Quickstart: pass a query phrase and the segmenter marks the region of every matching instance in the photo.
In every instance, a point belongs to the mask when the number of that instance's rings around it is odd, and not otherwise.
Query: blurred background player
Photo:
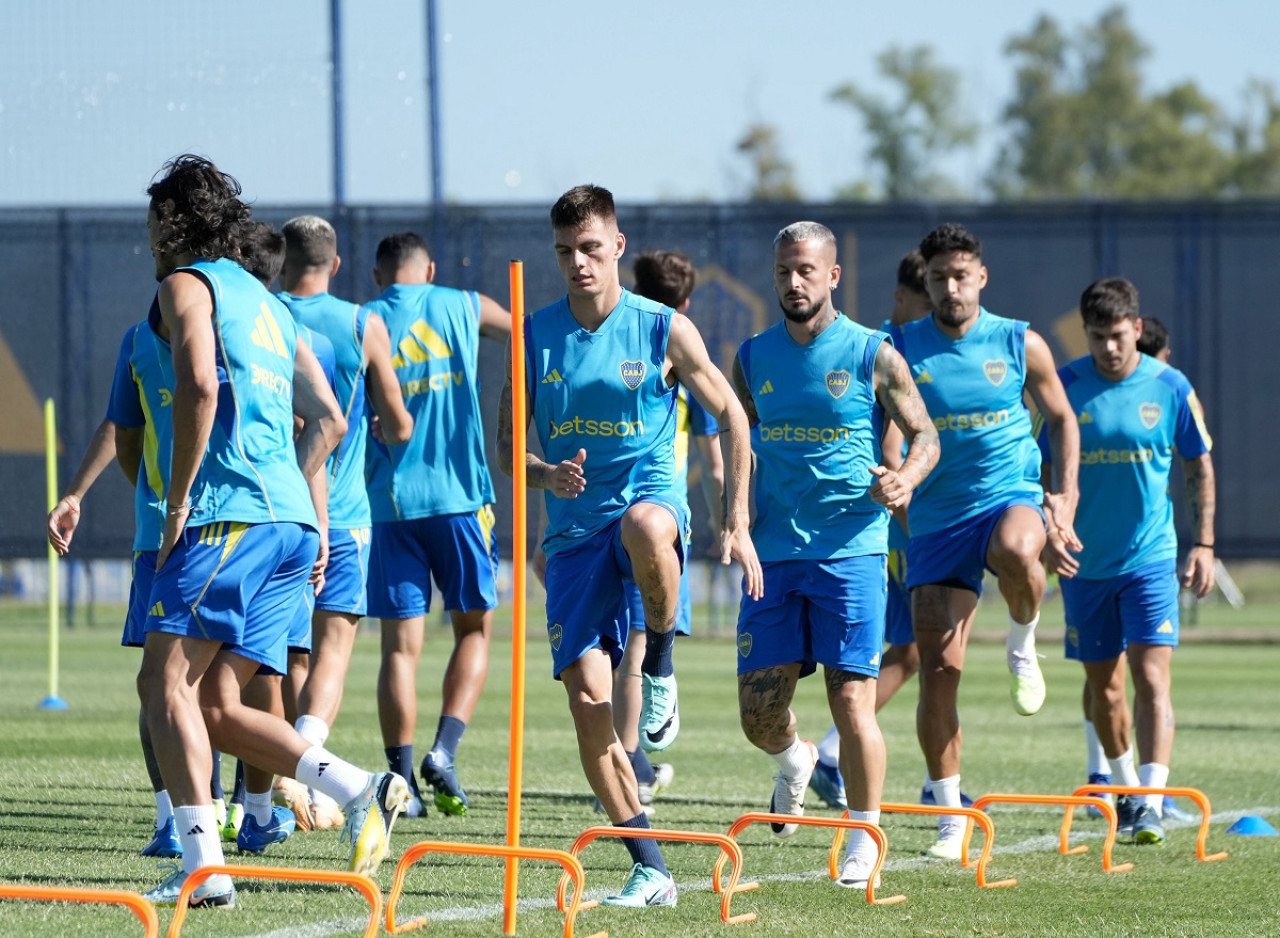
[[[1203,598],[1214,583],[1214,474],[1210,439],[1195,392],[1183,374],[1137,349],[1146,324],[1140,316],[1138,290],[1124,278],[1105,278],[1087,287],[1079,303],[1090,354],[1065,365],[1059,372],[1079,422],[1081,439],[1080,502],[1076,525],[1086,547],[1075,557],[1049,558],[1066,569],[1060,576],[1066,619],[1066,655],[1084,665],[1092,706],[1092,725],[1108,761],[1110,780],[1119,785],[1167,786],[1174,731],[1170,668],[1179,633],[1177,539],[1169,490],[1174,451],[1182,458],[1194,543],[1187,556],[1180,582]],[[1164,842],[1162,794],[1118,797],[1119,824],[1141,845]],[[1126,699],[1125,657],[1136,687],[1132,719]],[[1135,772],[1130,729],[1135,729],[1140,764]],[[1048,448],[1047,435],[1041,434],[1042,451]]]
[[[1014,711],[1029,716],[1042,707],[1046,690],[1036,655],[1034,633],[1047,576],[1039,558],[1047,536],[1073,550],[1081,547],[1072,527],[1077,497],[1078,430],[1047,345],[1026,323],[992,315],[979,302],[988,277],[978,238],[958,224],[945,224],[931,231],[920,244],[933,313],[926,318],[889,329],[895,345],[907,361],[942,442],[939,466],[917,489],[910,500],[907,584],[912,593],[913,627],[921,662],[917,731],[938,806],[959,806],[961,733],[957,702],[966,646],[986,570],[994,572],[1010,614],[1006,653]],[[1024,390],[1045,417],[1054,443],[1053,492],[1043,490]],[[938,859],[958,859],[965,825],[957,815],[939,817],[939,839],[927,852]],[[884,448],[894,448],[890,427]]]
[[[367,436],[366,399],[379,421],[383,441],[393,446],[408,442],[414,421],[405,408],[391,360],[389,335],[381,318],[369,310],[331,295],[328,287],[341,266],[335,230],[327,220],[311,214],[288,220],[282,228],[285,245],[279,297],[298,323],[329,342],[333,356],[333,390],[347,422],[347,432],[326,463],[328,554],[323,591],[315,597],[309,670],[297,696],[296,730],[316,746],[325,744],[340,708],[345,678],[360,619],[366,613],[371,519],[365,479],[366,441]],[[318,791],[306,793],[290,780],[277,781],[278,799],[293,809],[301,825],[311,818],[321,827],[334,818],[334,808]]]
[[[183,851],[182,866],[145,896],[156,905],[175,905],[190,871],[223,861],[213,807],[202,803],[197,780],[208,778],[210,741],[263,769],[314,785],[345,805],[351,870],[371,874],[386,854],[391,826],[410,796],[406,781],[390,773],[370,774],[309,743],[283,720],[242,705],[240,691],[261,666],[284,671],[289,621],[319,555],[315,510],[306,489],[346,427],[312,352],[297,343],[292,317],[238,262],[250,219],[237,182],[203,158],[184,155],[167,164],[149,190],[148,226],[160,284],[159,313],[169,335],[174,369],[173,454],[164,535],[157,559],[138,686],[161,772],[170,792]],[[192,906],[233,906],[236,892],[230,878],[222,874],[207,879],[189,895]],[[303,423],[295,441],[295,414]]]
[[[818,756],[812,743],[799,738],[791,702],[799,679],[823,666],[828,703],[838,731],[850,818],[878,825],[886,762],[884,741],[876,719],[876,680],[884,642],[888,511],[901,506],[938,460],[938,437],[905,363],[880,332],[868,330],[839,313],[832,298],[840,279],[834,233],[816,222],[801,221],[783,228],[774,239],[774,285],[784,320],[741,344],[734,365],[734,385],[752,426],[756,514],[752,530],[765,577],[763,597],[743,596],[737,631],[740,720],[749,742],[771,755],[780,767],[768,811],[785,815],[802,815],[804,794]],[[876,845],[865,830],[852,831],[838,885],[865,889],[876,859]],[[881,427],[886,417],[899,424],[909,452],[896,471],[881,464]],[[798,825],[773,823],[775,836],[792,836]]]
[[[617,265],[625,249],[610,191],[590,184],[565,192],[550,210],[556,256],[569,293],[526,319],[528,374],[528,419],[535,424],[547,461],[526,451],[527,485],[546,490],[547,624],[554,676],[564,682],[585,775],[613,825],[646,830],[650,825],[639,801],[634,772],[615,730],[612,709],[613,671],[621,660],[630,631],[623,581],[634,580],[643,593],[648,644],[643,668],[647,680],[669,673],[681,567],[688,526],[688,506],[675,489],[675,385],[684,383],[723,427],[728,508],[722,538],[722,563],[733,557],[743,565],[748,593],[759,596],[760,573],[748,529],[746,485],[750,467],[747,421],[724,377],[712,363],[691,320],[622,289]],[[655,840],[642,838],[623,840],[634,864],[624,889],[604,903],[631,906],[674,906],[677,892]],[[512,470],[512,388],[509,368],[499,409],[498,454],[504,473]],[[669,744],[675,725],[659,724],[665,731],[650,743]],[[674,693],[662,699],[675,706]]]
[[[366,478],[372,521],[368,613],[381,619],[382,659],[378,682],[379,719],[389,767],[409,779],[413,794],[410,817],[424,811],[413,770],[417,707],[416,676],[433,579],[452,621],[454,648],[444,671],[441,712],[433,744],[421,763],[423,782],[433,786],[437,810],[448,815],[465,815],[469,801],[456,773],[456,753],[486,680],[492,611],[497,604],[497,553],[492,484],[486,460],[477,376],[479,336],[503,340],[510,332],[509,313],[485,295],[434,284],[435,264],[419,235],[408,232],[386,236],[377,247],[373,277],[383,292],[364,307],[386,324],[399,391],[413,424],[407,442],[374,439],[367,449]]]
[[[1161,321],[1153,316],[1142,316],[1142,329],[1137,344],[1138,351],[1166,363],[1170,361],[1172,353],[1169,331]]]

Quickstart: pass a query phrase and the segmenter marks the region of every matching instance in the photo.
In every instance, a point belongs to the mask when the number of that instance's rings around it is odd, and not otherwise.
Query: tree
[[[910,49],[890,48],[876,58],[879,73],[897,88],[892,99],[877,97],[849,82],[829,92],[831,100],[849,105],[860,117],[870,141],[865,156],[878,171],[879,187],[886,199],[895,200],[956,197],[960,189],[937,169],[939,162],[959,148],[974,143],[977,126],[965,116],[959,102],[960,75],[936,63],[931,48],[923,46]],[[861,197],[876,188],[865,180],[840,190],[843,197]]]
[[[754,176],[749,195],[751,201],[796,201],[802,197],[795,182],[793,165],[782,155],[777,139],[777,129],[768,124],[755,124],[749,128],[737,145],[737,150],[746,155],[752,165]]]
[[[1245,112],[1232,126],[1232,135],[1234,162],[1230,180],[1232,192],[1244,195],[1280,195],[1280,97],[1272,83],[1255,79],[1250,82],[1245,94]]]

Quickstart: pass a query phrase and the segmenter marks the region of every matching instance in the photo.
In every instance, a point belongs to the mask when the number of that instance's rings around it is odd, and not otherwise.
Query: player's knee
[[[677,534],[675,520],[666,510],[656,505],[642,503],[629,507],[623,517],[621,527],[621,534],[624,546],[634,558],[636,551],[656,551],[673,545]]]
[[[1039,558],[1045,542],[1043,530],[1017,528],[1011,531],[1003,532],[999,538],[993,537],[989,546],[988,553],[990,566],[1001,576],[1015,575],[1031,578],[1035,572],[1042,570]]]

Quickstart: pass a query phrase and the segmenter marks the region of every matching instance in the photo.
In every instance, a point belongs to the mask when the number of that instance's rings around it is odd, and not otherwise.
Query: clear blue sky
[[[866,141],[851,111],[826,100],[830,89],[850,80],[875,89],[874,56],[889,46],[931,45],[942,63],[962,70],[965,107],[985,128],[986,151],[947,167],[964,186],[976,187],[995,145],[998,111],[1009,96],[1013,70],[1001,47],[1045,11],[1071,29],[1093,21],[1110,3],[1097,0],[968,0],[962,3],[729,0],[567,3],[556,0],[438,0],[445,196],[455,203],[548,203],[569,186],[590,180],[611,187],[621,201],[737,200],[750,175],[734,144],[754,121],[776,125],[805,197],[822,200],[859,175]],[[153,172],[171,155],[187,150],[204,153],[241,179],[249,196],[262,204],[325,203],[332,193],[328,0],[226,0],[197,7],[133,0],[46,0],[37,4],[4,3],[0,16],[0,206],[137,204]],[[349,203],[420,203],[429,198],[423,0],[344,0],[347,192]],[[1238,110],[1249,77],[1280,83],[1280,5],[1248,0],[1130,0],[1130,21],[1153,50],[1144,70],[1151,90],[1191,78],[1228,110]]]

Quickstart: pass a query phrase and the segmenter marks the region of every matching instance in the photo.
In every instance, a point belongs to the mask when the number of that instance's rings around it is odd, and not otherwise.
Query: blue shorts
[[[691,602],[688,581],[688,567],[682,569],[679,584],[678,602],[675,631],[679,635],[691,635]],[[626,595],[630,627],[630,631],[645,631],[645,615],[642,595],[634,581],[624,581],[624,588]]]
[[[1130,643],[1177,646],[1179,635],[1179,583],[1174,559],[1146,565],[1126,574],[1108,579],[1060,578],[1066,619],[1065,650],[1067,659],[1089,662],[1107,661],[1118,657]]]
[[[477,511],[396,522],[374,523],[372,530],[369,571],[367,615],[387,619],[407,619],[425,615],[431,605],[433,579],[442,596],[444,608],[451,611],[487,610],[496,607],[498,554],[493,506],[485,506]]]
[[[260,523],[222,522],[187,528],[153,583],[146,631],[185,635],[223,643],[225,649],[283,674],[287,667],[288,639],[319,548],[319,536],[311,526],[295,523]]]
[[[135,551],[132,566],[132,578],[129,597],[129,603],[121,642],[122,646],[133,647],[143,647],[145,643],[145,628],[158,551]]]
[[[968,590],[981,596],[983,576],[986,569],[986,554],[992,532],[1006,511],[1015,506],[1029,506],[1044,516],[1039,502],[1028,497],[1020,496],[998,505],[976,516],[948,528],[927,534],[912,536],[907,546],[907,589],[928,585],[937,585]]]
[[[737,627],[738,674],[801,661],[801,678],[816,671],[816,665],[877,677],[883,644],[887,590],[885,554],[877,554],[829,560],[792,560],[763,562],[764,596],[758,601],[743,594]]]
[[[309,583],[303,590],[289,628],[287,643],[288,654],[310,654],[312,646],[312,618],[316,603],[316,599],[313,585]]]
[[[593,648],[600,647],[610,654],[615,669],[620,662],[629,629],[631,616],[624,583],[633,577],[630,558],[622,546],[621,515],[599,531],[548,557],[545,576],[548,635],[555,677]],[[644,502],[657,504],[669,511],[676,520],[678,533],[676,549],[683,570],[689,527],[689,512],[682,500],[673,496],[657,495],[638,499],[633,504]]]
[[[905,549],[890,549],[887,558],[888,588],[886,609],[885,642],[892,646],[908,645],[914,642],[914,636],[910,594],[906,587],[906,575],[907,563]]]
[[[324,586],[314,605],[316,609],[359,616],[365,615],[367,606],[366,593],[369,572],[371,532],[369,528],[338,529],[329,530],[329,557],[325,572]]]

